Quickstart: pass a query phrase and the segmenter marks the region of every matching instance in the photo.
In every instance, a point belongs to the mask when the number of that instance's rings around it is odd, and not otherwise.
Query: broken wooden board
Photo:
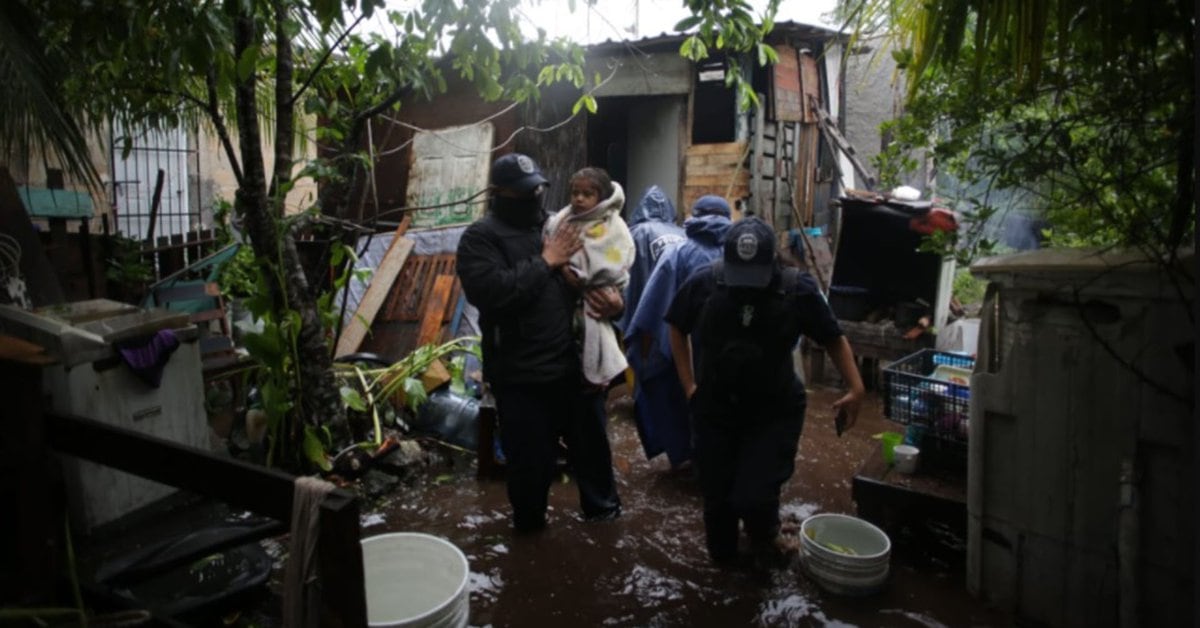
[[[432,291],[426,305],[419,332],[417,342],[418,346],[439,342],[442,335],[442,326],[446,318],[445,314],[456,280],[454,275],[441,274],[437,276],[433,283]]]
[[[0,334],[0,361],[13,362],[28,365],[42,366],[55,363],[55,359],[46,352],[45,348],[40,345],[12,336]]]
[[[342,356],[356,352],[367,334],[376,315],[391,291],[392,286],[408,258],[415,244],[413,240],[398,235],[393,241],[383,259],[377,268],[367,289],[359,303],[355,314],[343,330],[336,347],[335,356]]]
[[[823,294],[828,294],[833,273],[834,259],[829,238],[825,236],[809,236],[801,229],[801,234],[804,241],[805,254],[803,262],[807,271],[816,279]]]
[[[382,319],[388,321],[417,322],[423,319],[427,304],[435,285],[436,278],[444,275],[455,276],[456,266],[456,257],[452,254],[437,254],[433,255],[412,255],[395,283],[396,288],[392,292]],[[448,319],[452,314],[453,300],[451,300],[443,317]],[[458,290],[456,282],[453,291],[456,295]]]

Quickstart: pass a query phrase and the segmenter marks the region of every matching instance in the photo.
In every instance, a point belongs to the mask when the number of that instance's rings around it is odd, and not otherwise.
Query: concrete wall
[[[189,140],[192,145],[196,167],[189,167],[189,174],[193,181],[193,211],[199,211],[206,227],[211,225],[213,207],[218,200],[233,202],[237,185],[230,163],[216,133],[209,126],[205,126],[190,135]],[[285,200],[285,213],[292,214],[305,210],[317,200],[317,184],[310,178],[306,177],[296,181]],[[303,142],[297,141],[295,148],[295,166],[292,173],[299,173],[309,160],[315,159],[317,155],[315,142],[308,140]],[[274,162],[274,143],[268,134],[264,139],[264,156],[265,168],[269,178]],[[297,126],[309,129],[309,138],[316,121],[312,115],[297,120]],[[236,146],[237,139],[236,134],[232,139]]]
[[[848,57],[845,66],[844,136],[855,149],[860,161],[878,178],[879,172],[874,163],[875,158],[891,140],[879,131],[882,123],[896,118],[902,112],[906,91],[903,78],[898,72],[886,40],[882,38],[874,38],[857,44]],[[928,166],[923,159],[919,159],[920,166],[916,172],[908,173],[903,183],[924,191],[929,185]]]
[[[1195,531],[1191,481],[1195,458],[1191,412],[1195,391],[1185,350],[1194,339],[1183,298],[1195,300],[1188,283],[1178,292],[1162,268],[1129,255],[1092,255],[1075,251],[1039,251],[981,261],[971,270],[993,282],[983,319],[970,408],[967,585],[972,592],[1012,612],[1018,623],[1053,626],[1170,626],[1191,624]]]

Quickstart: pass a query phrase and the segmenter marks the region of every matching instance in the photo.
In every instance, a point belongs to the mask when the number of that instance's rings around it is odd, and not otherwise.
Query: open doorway
[[[649,97],[621,96],[599,99],[597,114],[588,118],[588,164],[604,168],[624,187],[627,199],[626,216],[650,185],[659,185],[678,208],[680,199],[681,131],[685,123],[686,101],[685,96],[655,96]]]

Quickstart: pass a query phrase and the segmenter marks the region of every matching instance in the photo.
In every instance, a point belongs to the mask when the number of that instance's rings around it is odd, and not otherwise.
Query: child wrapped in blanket
[[[588,167],[576,172],[570,179],[570,204],[551,216],[546,224],[544,233],[552,235],[563,220],[578,224],[584,242],[582,249],[573,256],[564,271],[570,282],[581,290],[598,287],[610,287],[618,291],[624,290],[635,255],[635,245],[629,230],[621,215],[625,199],[622,188],[603,169]],[[609,320],[600,320],[582,300],[575,319],[582,322],[582,368],[585,379],[592,384],[604,386],[626,369],[627,363],[612,324]]]

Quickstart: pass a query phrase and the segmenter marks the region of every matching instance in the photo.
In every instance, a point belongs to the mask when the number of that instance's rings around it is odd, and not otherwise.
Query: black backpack
[[[699,349],[698,388],[699,401],[714,409],[727,408],[744,404],[759,405],[785,399],[791,394],[795,379],[791,354],[800,334],[800,318],[796,300],[800,274],[796,269],[784,268],[777,282],[765,289],[751,289],[728,286],[724,280],[723,264],[719,261],[712,266],[716,287],[701,311],[693,338]]]

